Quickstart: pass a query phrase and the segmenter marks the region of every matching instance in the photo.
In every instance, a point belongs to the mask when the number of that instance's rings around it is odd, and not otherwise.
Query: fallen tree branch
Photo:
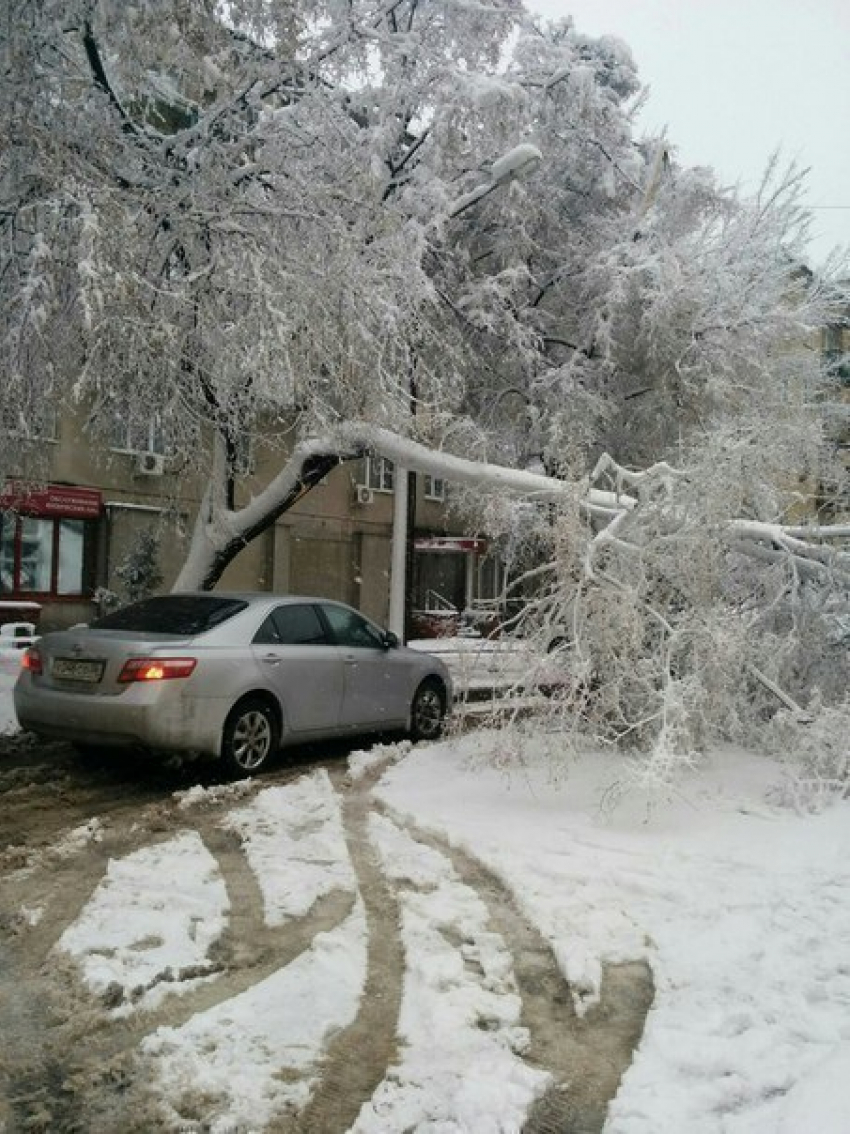
[[[748,663],[746,667],[748,671],[762,686],[770,692],[787,708],[793,712],[799,723],[809,723],[813,722],[813,717],[796,702],[754,664]]]

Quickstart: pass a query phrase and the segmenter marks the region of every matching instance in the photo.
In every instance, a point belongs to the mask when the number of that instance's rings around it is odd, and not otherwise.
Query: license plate
[[[53,677],[63,680],[75,681],[93,684],[100,681],[104,670],[104,662],[100,661],[63,658],[55,658],[51,670]]]

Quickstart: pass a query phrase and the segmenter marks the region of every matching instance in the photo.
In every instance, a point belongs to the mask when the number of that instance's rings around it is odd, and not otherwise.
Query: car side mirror
[[[382,638],[385,649],[395,649],[399,647],[399,638],[393,631],[385,630]]]

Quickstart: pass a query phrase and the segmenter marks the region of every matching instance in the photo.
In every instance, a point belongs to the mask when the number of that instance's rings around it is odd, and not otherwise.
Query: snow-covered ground
[[[378,794],[400,814],[444,834],[479,858],[507,883],[526,915],[543,930],[568,977],[593,1000],[601,963],[645,956],[655,973],[656,995],[641,1043],[610,1112],[606,1130],[613,1134],[775,1134],[848,1134],[850,1120],[850,804],[844,802],[819,815],[798,816],[770,803],[784,770],[774,761],[737,752],[719,753],[664,802],[619,794],[621,766],[615,757],[594,755],[577,762],[560,782],[553,782],[531,739],[515,742],[520,758],[510,774],[487,767],[504,738],[490,733],[412,753],[385,776]]]
[[[426,747],[403,744],[350,758],[355,783],[379,760],[392,760],[373,793],[384,807],[369,818],[367,832],[385,877],[399,889],[405,967],[397,1059],[353,1126],[362,1134],[412,1130],[460,1134],[517,1131],[547,1077],[528,1063],[510,950],[491,926],[478,895],[441,854],[415,836],[424,830],[473,856],[506,885],[526,919],[540,930],[570,983],[579,1014],[604,997],[605,964],[646,959],[653,971],[656,995],[639,1045],[608,1113],[606,1134],[846,1134],[850,1129],[850,801],[838,802],[818,814],[796,814],[781,805],[784,768],[774,760],[739,752],[718,752],[663,800],[624,791],[623,763],[611,754],[588,754],[563,766],[555,737],[529,731],[475,733]],[[206,1099],[205,1128],[263,1130],[284,1110],[303,1107],[320,1077],[323,1054],[333,1036],[355,1018],[365,985],[367,927],[345,836],[340,793],[322,770],[287,784],[262,785],[249,801],[236,791],[220,826],[239,835],[248,866],[257,876],[268,926],[299,919],[321,895],[350,894],[349,913],[294,960],[231,999],[199,1012],[182,1025],[153,1030],[141,1044],[162,1100],[164,1129],[182,1127],[185,1097]],[[194,809],[232,789],[195,788],[176,801],[183,830],[110,864],[107,873],[57,947],[76,958],[92,991],[114,990],[115,1015],[151,1008],[186,975],[186,991],[207,981],[208,947],[230,914],[215,861],[192,830]],[[10,721],[10,673],[0,672],[0,719]],[[39,909],[20,911],[37,933]]]

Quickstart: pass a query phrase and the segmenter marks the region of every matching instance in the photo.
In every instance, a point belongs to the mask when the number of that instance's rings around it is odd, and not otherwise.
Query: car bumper
[[[140,683],[115,696],[86,696],[51,688],[34,686],[31,676],[23,673],[14,689],[15,710],[21,728],[43,736],[85,744],[199,752],[218,756],[226,706],[219,706],[215,700],[185,699],[179,691],[166,686]]]

